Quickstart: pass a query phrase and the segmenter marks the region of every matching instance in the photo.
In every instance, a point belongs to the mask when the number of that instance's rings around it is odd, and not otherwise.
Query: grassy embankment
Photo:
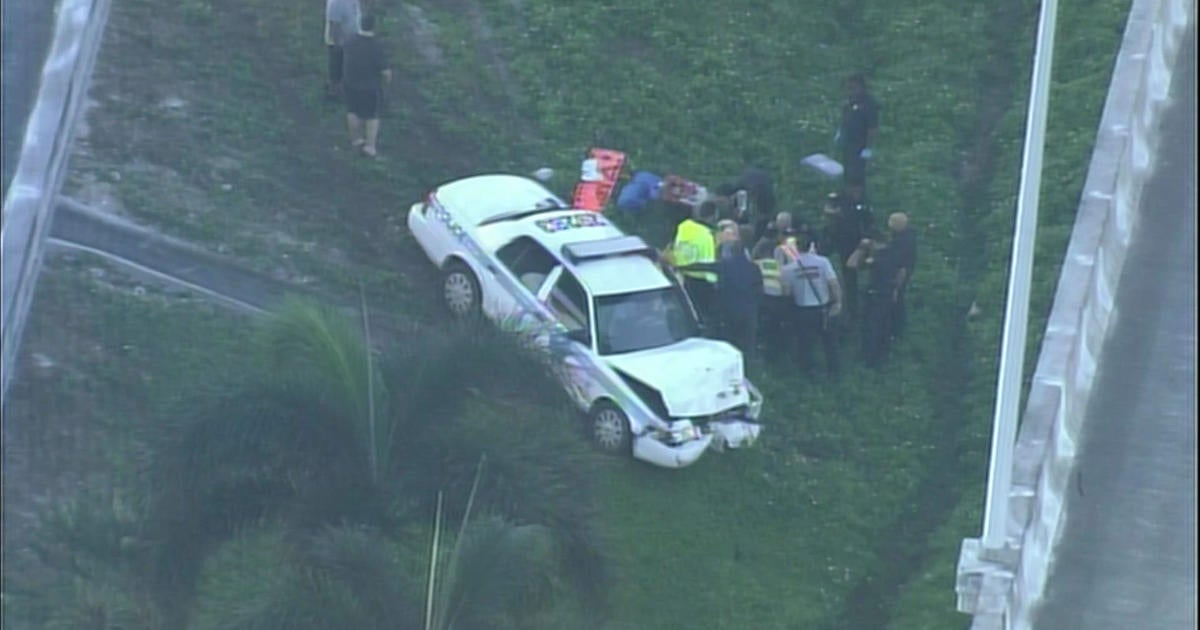
[[[960,163],[974,161],[985,66],[994,50],[986,28],[994,17],[983,3],[829,2],[792,7],[762,3],[733,10],[718,1],[675,7],[646,2],[617,9],[526,1],[518,11],[509,5],[426,7],[421,17],[388,3],[384,31],[397,52],[397,80],[381,143],[386,159],[370,164],[346,154],[337,110],[322,103],[318,91],[323,60],[318,13],[261,1],[234,8],[193,0],[168,11],[134,0],[116,5],[102,55],[87,157],[77,161],[75,192],[94,176],[138,219],[229,253],[264,271],[314,280],[337,291],[364,277],[374,297],[414,317],[427,318],[429,269],[421,264],[401,226],[406,204],[437,182],[482,170],[528,171],[547,162],[569,176],[596,129],[607,144],[628,150],[637,164],[713,182],[734,175],[751,158],[774,167],[783,204],[812,210],[826,188],[792,167],[803,154],[828,149],[842,76],[866,67],[886,114],[871,191],[881,213],[907,209],[922,237],[922,263],[911,294],[912,327],[897,360],[882,377],[852,368],[841,386],[806,385],[785,374],[762,374],[760,383],[768,397],[768,436],[757,451],[708,458],[684,474],[667,474],[631,465],[610,478],[606,511],[619,573],[615,627],[814,627],[836,625],[860,605],[882,624],[898,589],[913,576],[895,570],[896,548],[924,557],[928,531],[895,532],[899,517],[933,506],[922,518],[936,526],[960,494],[966,498],[928,544],[932,562],[899,600],[902,620],[924,613],[935,628],[964,622],[952,609],[953,559],[959,537],[975,534],[986,430],[1007,248],[999,237],[990,242],[979,284],[964,285],[960,257],[978,234],[1004,233],[1011,211],[1023,110],[1015,98],[996,130],[1000,174],[969,203],[991,210],[987,224],[963,220]],[[1063,189],[1058,217],[1071,216],[1103,87],[1095,77],[1072,85],[1075,101],[1094,108],[1057,115],[1074,130],[1047,160],[1076,175],[1075,194]],[[1063,20],[1061,67],[1087,68],[1102,37],[1114,47],[1119,35]],[[1044,314],[1069,217],[1038,270]],[[964,308],[977,293],[986,316],[965,330]],[[965,476],[921,483],[959,457]],[[943,380],[947,372],[972,375],[969,398]],[[662,224],[639,225],[655,243],[663,240]],[[1027,42],[1034,22],[1026,18],[1015,23]],[[926,504],[931,487],[948,505]]]

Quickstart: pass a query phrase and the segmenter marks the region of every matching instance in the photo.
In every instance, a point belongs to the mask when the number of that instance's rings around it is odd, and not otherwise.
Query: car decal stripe
[[[500,324],[504,329],[534,338],[546,333],[549,340],[548,349],[552,357],[564,361],[569,356],[574,358],[590,377],[602,386],[631,419],[644,426],[658,425],[669,420],[658,418],[639,397],[627,395],[625,384],[612,377],[596,359],[588,353],[580,351],[566,336],[566,328],[533,298],[529,296],[514,276],[504,266],[488,264],[488,269],[494,273],[497,279],[516,301],[520,312],[511,321]],[[458,223],[444,206],[437,200],[436,195],[431,195],[429,200],[435,218],[443,223],[465,249],[478,260],[489,261],[491,257],[472,239],[465,228]]]

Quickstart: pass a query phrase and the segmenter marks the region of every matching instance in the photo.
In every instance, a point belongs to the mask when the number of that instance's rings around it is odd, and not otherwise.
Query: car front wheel
[[[478,281],[471,270],[463,263],[455,261],[450,263],[446,268],[443,274],[443,299],[448,309],[453,316],[460,318],[475,317],[481,310],[481,293]]]
[[[628,419],[625,413],[614,404],[602,401],[596,404],[590,414],[590,428],[592,439],[605,452],[616,454],[631,454],[632,435]]]

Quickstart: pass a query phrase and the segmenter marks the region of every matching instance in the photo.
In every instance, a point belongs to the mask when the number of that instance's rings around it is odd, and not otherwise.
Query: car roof
[[[563,258],[562,246],[572,243],[592,241],[625,236],[623,232],[602,214],[584,210],[553,210],[509,221],[501,221],[478,227],[476,231],[483,243],[495,250],[519,236],[528,236],[541,244],[558,258]]]
[[[664,274],[653,261],[644,256],[636,254],[624,255],[583,261],[575,265],[571,265],[572,270],[582,283],[586,285],[594,296],[601,296],[644,291],[669,287],[670,283]]]
[[[465,178],[441,185],[434,192],[439,202],[464,223],[476,225],[504,214],[535,209],[550,200],[557,206],[564,207],[568,205],[536,181],[520,176],[505,174],[489,174]]]

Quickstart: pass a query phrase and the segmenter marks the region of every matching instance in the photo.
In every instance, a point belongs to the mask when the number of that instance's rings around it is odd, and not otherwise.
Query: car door
[[[552,272],[538,293],[538,298],[566,330],[566,339],[563,344],[555,347],[555,353],[559,354],[561,374],[567,391],[580,407],[585,409],[603,393],[589,366],[593,363],[593,319],[591,298],[574,274],[562,266],[557,266]]]
[[[484,308],[493,320],[502,322],[511,319],[526,319],[530,316],[524,304],[535,304],[540,291],[559,262],[541,245],[528,236],[518,236],[497,250],[493,264],[488,267],[489,279],[498,290],[492,291],[485,298]]]

